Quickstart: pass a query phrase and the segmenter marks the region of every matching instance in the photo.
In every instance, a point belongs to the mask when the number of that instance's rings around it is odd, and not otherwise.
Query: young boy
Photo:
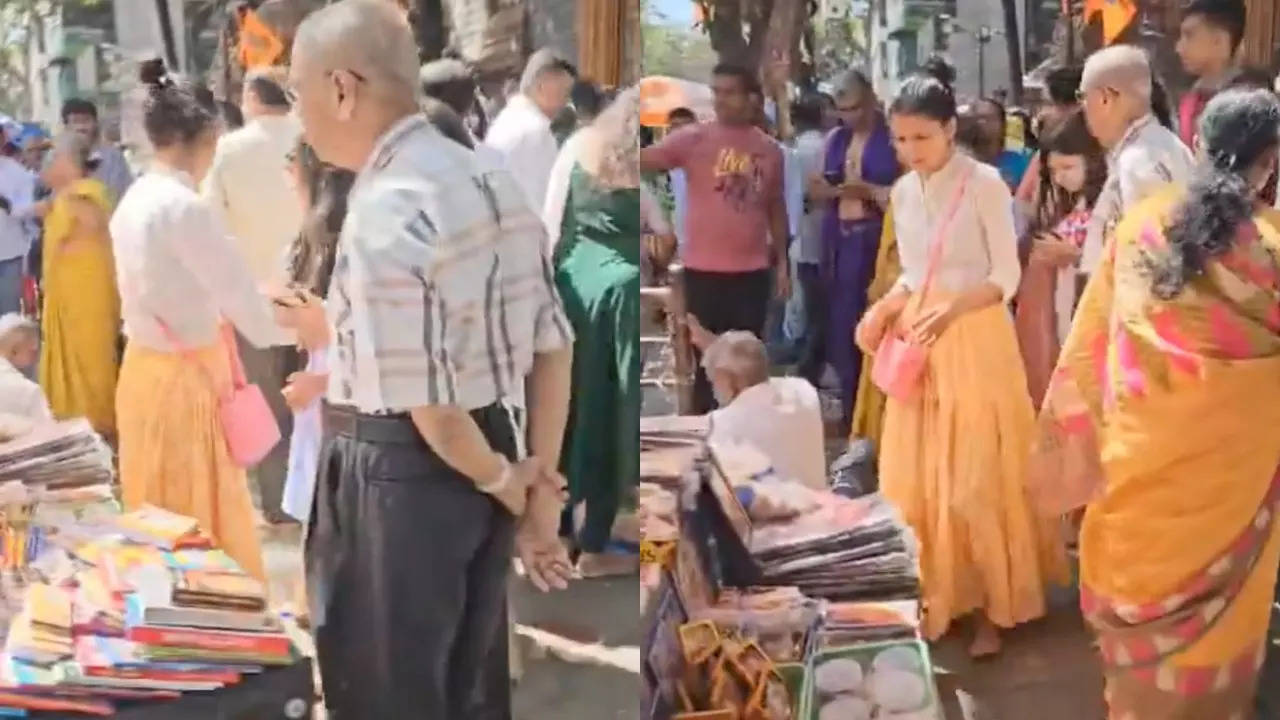
[[[1176,49],[1185,70],[1197,79],[1192,89],[1184,95],[1179,106],[1179,133],[1184,142],[1194,150],[1199,116],[1214,94],[1228,85],[1237,71],[1236,56],[1243,39],[1246,20],[1245,0],[1188,0],[1184,6],[1179,38]]]
[[[51,412],[42,389],[23,373],[33,368],[38,358],[39,338],[39,327],[34,322],[15,313],[0,316],[0,415],[12,415],[36,422],[52,420]]]

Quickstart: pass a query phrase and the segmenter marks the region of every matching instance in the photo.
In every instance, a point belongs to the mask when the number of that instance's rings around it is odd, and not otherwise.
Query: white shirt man
[[[502,156],[507,169],[516,179],[531,209],[536,213],[541,211],[545,204],[549,179],[559,151],[559,146],[552,131],[552,119],[567,105],[574,78],[573,67],[550,50],[537,51],[528,61],[521,83],[521,92],[512,97],[494,120],[484,140],[484,144]]]
[[[251,80],[246,82],[246,113],[250,119],[244,127],[222,137],[202,189],[204,196],[222,213],[257,282],[265,283],[279,277],[285,248],[296,238],[303,222],[303,211],[286,174],[287,158],[295,148],[300,134],[299,125],[288,115],[289,105],[265,102],[255,95]],[[278,98],[267,98],[283,101],[283,90]]]

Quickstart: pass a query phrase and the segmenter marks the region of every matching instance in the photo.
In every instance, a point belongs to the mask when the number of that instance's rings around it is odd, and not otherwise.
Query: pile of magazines
[[[70,421],[38,425],[31,431],[13,440],[0,444],[0,482],[20,479],[23,483],[74,486],[108,483],[113,479],[112,452],[105,442],[83,418]]]
[[[873,600],[914,599],[919,597],[918,554],[914,537],[893,507],[877,493],[853,500],[831,495],[815,510],[785,522],[754,525],[749,552],[759,569],[763,583],[769,585],[796,586],[810,597],[844,600]]]

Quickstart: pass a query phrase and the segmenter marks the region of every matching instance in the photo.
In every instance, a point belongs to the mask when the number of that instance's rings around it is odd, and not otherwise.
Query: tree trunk
[[[1017,0],[1002,0],[1010,82],[1010,102],[1015,105],[1021,104],[1023,93],[1023,71],[1021,57],[1021,48],[1020,33],[1017,14]]]
[[[709,3],[710,9],[707,24],[708,32],[713,49],[722,60],[741,63],[749,63],[748,46],[743,31],[742,0],[713,0]]]

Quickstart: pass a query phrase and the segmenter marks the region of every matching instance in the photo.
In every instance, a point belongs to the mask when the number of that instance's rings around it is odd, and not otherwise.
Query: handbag
[[[899,336],[894,328],[885,333],[874,355],[872,370],[872,381],[887,396],[901,401],[910,399],[918,388],[926,368],[928,352],[927,347]],[[933,240],[930,247],[926,275],[917,297],[917,306],[929,292],[940,258],[946,231],[952,223],[958,210],[969,180],[971,169],[962,178],[951,200],[943,219],[935,229]]]
[[[231,386],[228,392],[219,394],[218,405],[219,420],[231,459],[239,467],[248,468],[260,463],[281,439],[280,430],[269,404],[258,386],[247,382],[235,337],[228,325],[224,324],[220,327],[220,340],[228,355],[232,378]],[[190,350],[180,343],[165,323],[156,318],[167,340],[177,348],[182,356],[200,367],[217,391],[212,375]]]

